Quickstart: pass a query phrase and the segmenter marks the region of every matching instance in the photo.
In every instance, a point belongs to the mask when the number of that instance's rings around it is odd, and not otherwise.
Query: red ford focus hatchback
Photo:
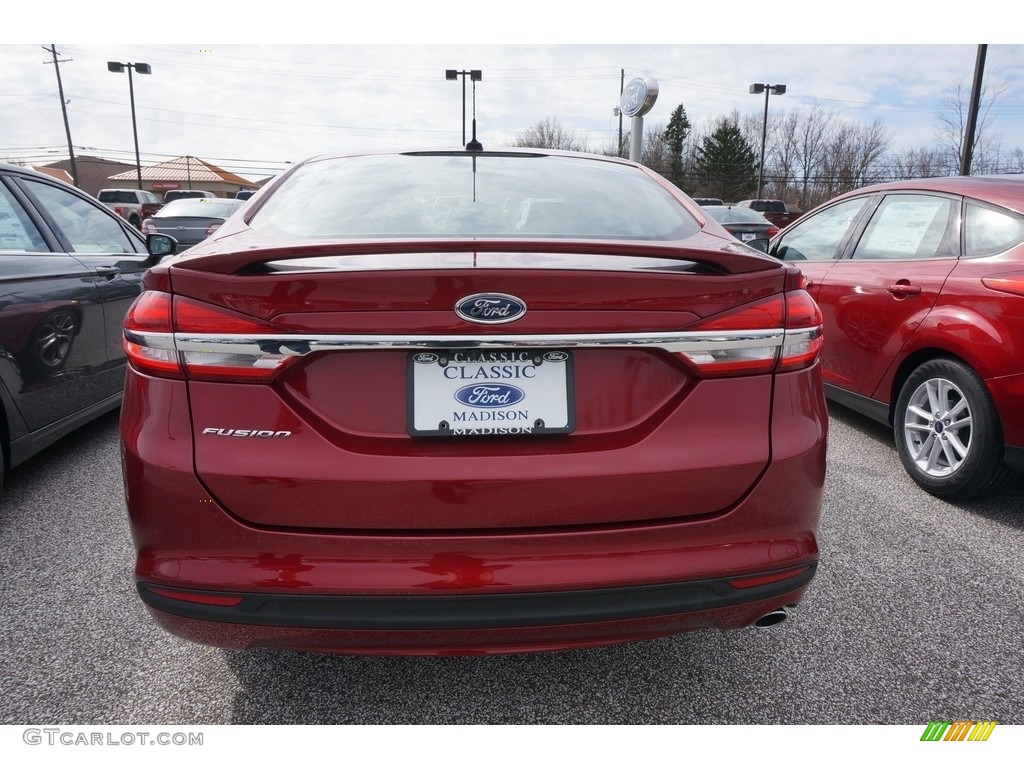
[[[804,270],[809,288],[823,312],[827,339],[821,356],[826,396],[893,427],[896,446],[906,471],[922,488],[941,498],[962,499],[992,494],[1007,486],[1024,464],[1024,176],[937,178],[875,185],[834,199],[784,231],[771,245],[771,254]]]
[[[627,161],[564,152],[426,152],[318,158],[294,167],[202,244],[151,269],[124,325],[128,372],[122,415],[124,479],[137,556],[138,593],[162,627],[191,640],[231,648],[262,646],[345,653],[444,654],[562,649],[644,639],[708,627],[727,629],[779,623],[800,600],[817,567],[816,533],[825,469],[826,414],[818,364],[822,319],[797,269],[740,244],[660,176]],[[173,239],[150,234],[151,251],[173,251]]]

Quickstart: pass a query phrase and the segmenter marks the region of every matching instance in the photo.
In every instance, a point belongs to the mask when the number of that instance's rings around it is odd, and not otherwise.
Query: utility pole
[[[65,100],[59,66],[59,63],[72,60],[58,60],[55,44],[51,44],[50,48],[43,47],[43,49],[51,53],[56,73],[59,95],[66,134],[70,161],[71,173],[75,186],[79,186],[79,179],[77,171],[76,161],[73,148]]]
[[[961,158],[960,175],[967,176],[971,175],[971,168],[978,115],[983,84],[984,71],[987,49],[987,45],[978,45],[974,77]]]

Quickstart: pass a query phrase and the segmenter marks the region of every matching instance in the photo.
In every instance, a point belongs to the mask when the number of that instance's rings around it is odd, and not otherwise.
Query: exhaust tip
[[[755,621],[753,626],[757,628],[767,628],[776,626],[788,620],[791,615],[791,606],[782,606],[766,614]]]

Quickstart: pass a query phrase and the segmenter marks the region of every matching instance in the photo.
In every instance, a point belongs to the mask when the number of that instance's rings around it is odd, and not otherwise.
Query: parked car
[[[167,190],[163,196],[165,204],[176,200],[183,199],[217,198],[216,194],[212,192],[204,190],[183,189]]]
[[[13,165],[0,164],[0,487],[7,471],[21,464],[75,428],[120,404],[125,371],[121,326],[127,308],[139,294],[142,274],[153,262],[138,231],[91,196],[43,174]]]
[[[892,427],[899,456],[908,473],[922,488],[943,499],[964,499],[993,493],[1004,487],[1024,465],[1024,274],[1024,177],[945,177],[885,184],[854,191],[825,204],[782,233],[771,243],[770,252],[802,268],[825,317],[826,339],[822,360],[827,396]]]
[[[143,220],[159,211],[163,204],[152,192],[138,189],[101,189],[97,196],[98,200],[126,220],[138,230]]]
[[[137,590],[159,625],[184,638],[223,647],[271,646],[335,652],[400,654],[535,651],[623,642],[709,627],[771,626],[800,601],[819,560],[816,534],[825,470],[827,415],[816,358],[821,341],[820,317],[797,268],[742,246],[717,224],[694,217],[688,198],[656,173],[623,159],[501,147],[497,152],[437,151],[318,158],[295,166],[208,241],[152,269],[124,327],[130,363],[121,431],[127,502],[137,554]],[[149,236],[155,255],[173,250],[168,237]]]
[[[214,233],[229,216],[244,205],[244,201],[226,198],[183,198],[168,203],[154,216],[146,219],[143,223],[142,230],[144,234],[165,234],[174,237],[178,245],[185,247],[197,244]]]
[[[781,229],[753,209],[733,206],[715,205],[703,206],[705,211],[735,237],[742,242],[748,242],[757,239],[767,240],[779,233]]]
[[[781,229],[796,221],[804,214],[797,208],[790,206],[781,200],[763,199],[752,199],[737,202],[736,207],[748,208],[763,214],[763,216]]]

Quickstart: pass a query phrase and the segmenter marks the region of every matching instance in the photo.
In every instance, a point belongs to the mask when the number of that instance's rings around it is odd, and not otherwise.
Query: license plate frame
[[[468,348],[464,349],[424,350],[410,352],[407,357],[407,431],[413,437],[430,436],[470,437],[477,436],[528,436],[572,433],[575,427],[573,356],[568,350],[511,348],[507,349]]]

